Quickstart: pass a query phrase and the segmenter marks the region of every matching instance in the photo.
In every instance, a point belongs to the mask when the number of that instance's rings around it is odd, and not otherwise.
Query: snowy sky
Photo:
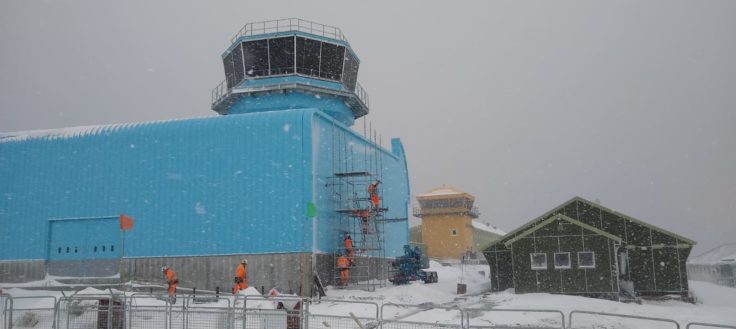
[[[407,150],[413,195],[446,182],[475,195],[483,219],[508,231],[577,195],[697,240],[696,254],[736,238],[736,21],[736,1],[492,1],[431,3],[424,1],[121,1],[0,1],[0,132],[213,115],[210,109],[210,90],[225,78],[220,57],[239,28],[247,22],[298,17],[340,27],[363,62],[358,77],[372,98],[369,119],[385,141],[400,136]]]

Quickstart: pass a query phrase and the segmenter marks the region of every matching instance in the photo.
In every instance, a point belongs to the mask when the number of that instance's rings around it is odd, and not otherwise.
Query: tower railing
[[[295,31],[303,32],[339,40],[348,43],[347,39],[339,28],[298,18],[283,19],[255,22],[245,24],[230,40],[233,44],[239,37],[271,33]]]
[[[228,88],[227,79],[225,79],[214,88],[211,92],[211,105],[213,106],[219,103],[223,100],[229,96],[232,88]],[[356,86],[353,92],[357,97],[359,101],[363,103],[366,108],[370,108],[369,100],[369,96],[366,90],[360,83],[356,81]],[[283,76],[292,75],[290,76],[303,76],[298,73],[292,73],[288,74],[284,74]],[[293,82],[282,83],[281,85],[291,85],[296,84]],[[319,79],[313,76],[302,75],[305,77],[313,79]],[[257,77],[247,77],[240,81],[242,82],[243,80],[259,78]],[[280,85],[272,85],[278,89]],[[272,75],[268,77],[270,78],[276,77]]]
[[[431,208],[413,207],[413,216],[417,217],[421,217],[431,215],[437,215],[460,214],[465,214],[471,217],[476,218],[480,217],[480,212],[477,207],[466,208],[462,207],[447,207]]]

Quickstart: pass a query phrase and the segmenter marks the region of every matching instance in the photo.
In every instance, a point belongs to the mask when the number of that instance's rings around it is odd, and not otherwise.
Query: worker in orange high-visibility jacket
[[[372,206],[375,210],[379,208],[379,204],[378,187],[380,180],[376,180],[372,182],[371,182],[369,186],[368,185],[368,190],[370,197]]]
[[[340,273],[340,284],[343,286],[347,286],[349,281],[349,270],[350,264],[348,258],[344,255],[342,254],[338,257],[337,262],[337,267]]]
[[[178,283],[178,279],[173,269],[167,266],[163,266],[162,269],[163,274],[168,285],[167,291],[170,303],[175,305],[176,301],[176,291]]]
[[[354,210],[353,212],[353,216],[360,218],[362,223],[362,231],[363,235],[368,234],[369,224],[369,219],[371,215],[371,211],[367,209],[363,209],[359,210]]]
[[[241,290],[248,289],[247,278],[247,260],[243,258],[236,268],[234,281],[235,283],[232,289],[233,294],[237,294]]]
[[[353,242],[351,237],[349,233],[346,233],[344,239],[345,250],[346,250],[348,260],[351,266],[354,264],[354,259]]]

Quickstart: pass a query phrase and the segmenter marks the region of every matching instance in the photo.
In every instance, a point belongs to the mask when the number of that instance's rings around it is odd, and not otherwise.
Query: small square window
[[[536,270],[546,270],[547,268],[547,260],[546,256],[548,256],[544,253],[532,253],[531,255],[530,253],[531,259],[531,269]]]
[[[555,253],[554,256],[554,264],[556,269],[567,269],[571,268],[570,252],[565,252],[563,253]]]
[[[578,259],[578,268],[595,268],[595,256],[594,252],[590,251],[583,251],[577,253]]]
[[[451,232],[451,236],[457,236],[458,234],[457,235],[457,231],[456,229],[452,229]]]

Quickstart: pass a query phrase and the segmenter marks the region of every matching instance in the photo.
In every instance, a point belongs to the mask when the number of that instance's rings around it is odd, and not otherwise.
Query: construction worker
[[[368,191],[370,196],[371,202],[371,204],[374,209],[378,209],[379,207],[378,186],[380,184],[380,180],[374,180],[376,181],[372,181],[368,187]]]
[[[247,260],[243,258],[236,268],[235,272],[235,276],[234,280],[235,284],[232,289],[233,294],[237,294],[241,290],[248,289],[247,278]]]
[[[339,269],[340,275],[340,285],[345,286],[347,286],[349,281],[349,270],[350,264],[348,259],[344,254],[340,254],[340,255],[337,260],[337,268]]]
[[[363,209],[359,210],[354,210],[353,212],[353,216],[360,218],[362,222],[362,231],[363,235],[368,234],[369,223],[369,219],[371,215],[371,212],[367,209]]]
[[[179,281],[173,269],[167,266],[163,266],[162,271],[168,285],[167,291],[170,303],[175,305],[176,301],[176,289]]]
[[[349,233],[346,233],[344,238],[344,242],[345,248],[350,265],[354,265],[354,257],[353,244],[352,239]]]

